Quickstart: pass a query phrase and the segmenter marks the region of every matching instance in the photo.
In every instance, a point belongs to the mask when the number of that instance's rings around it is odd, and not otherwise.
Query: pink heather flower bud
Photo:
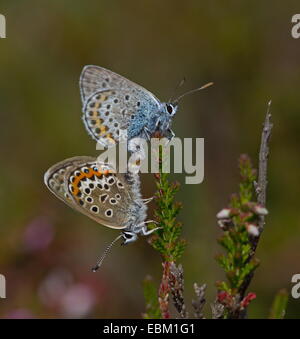
[[[218,293],[217,297],[219,302],[222,302],[227,299],[231,297],[228,292],[224,291],[222,291]]]
[[[247,224],[246,227],[249,234],[255,237],[259,236],[259,231],[257,226],[252,224]]]
[[[256,298],[256,294],[252,292],[251,292],[241,301],[240,305],[242,309],[246,308],[249,304],[250,302]]]
[[[160,178],[160,174],[159,173],[155,173],[154,175],[157,180],[161,179]]]
[[[262,215],[263,216],[268,214],[268,210],[264,207],[260,205],[256,205],[254,208],[254,212],[259,215]]]
[[[223,209],[215,216],[219,219],[227,219],[231,216],[230,215],[231,210],[227,208]]]

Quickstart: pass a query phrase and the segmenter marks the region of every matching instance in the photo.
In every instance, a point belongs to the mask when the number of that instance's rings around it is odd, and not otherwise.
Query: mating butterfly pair
[[[146,205],[151,199],[141,199],[139,175],[130,173],[120,174],[108,163],[102,163],[91,157],[76,157],[67,159],[51,167],[44,176],[45,183],[51,192],[71,207],[105,226],[122,230],[121,234],[109,245],[94,270],[99,268],[107,252],[116,241],[123,237],[123,244],[135,241],[139,234],[148,235],[158,229],[147,230],[146,213]],[[98,142],[106,148],[111,147],[120,142],[123,136],[129,141],[136,137],[149,139],[156,132],[171,139],[175,135],[171,129],[171,122],[177,110],[179,100],[187,94],[206,87],[211,83],[200,88],[186,93],[169,103],[162,103],[151,93],[142,87],[113,72],[97,66],[85,66],[80,77],[80,89],[83,108],[83,122],[89,134]]]
[[[63,161],[54,165],[45,173],[44,180],[50,191],[72,208],[86,215],[101,224],[108,227],[122,230],[122,232],[107,249],[95,268],[99,268],[106,253],[115,241],[124,238],[123,244],[136,241],[138,234],[148,235],[157,229],[147,230],[145,219],[148,200],[141,199],[139,176],[131,173],[119,174],[109,163],[99,163],[96,158],[86,157],[74,157]],[[119,142],[122,135],[127,135],[128,140],[137,137],[149,137],[157,130],[164,134],[174,135],[170,128],[171,120],[178,106],[174,104],[162,104],[149,92],[140,86],[106,69],[94,66],[85,66],[80,78],[80,88],[83,107],[83,119],[86,129],[93,138],[107,148],[112,146]]]

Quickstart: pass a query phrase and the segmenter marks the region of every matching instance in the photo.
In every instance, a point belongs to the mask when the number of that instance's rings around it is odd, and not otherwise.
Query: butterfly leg
[[[159,229],[162,229],[162,227],[157,227],[153,229],[149,230],[147,230],[146,224],[151,223],[159,224],[157,222],[153,220],[150,220],[145,222],[141,225],[143,225],[140,231],[143,234],[141,235],[147,236],[151,234]]]
[[[143,203],[146,204],[150,203],[154,198],[154,196],[146,199],[142,199]]]
[[[151,223],[158,224],[158,222],[154,220],[150,220],[146,221],[139,225],[145,225]]]
[[[160,229],[162,229],[162,227],[158,227],[150,230],[147,230],[146,227],[143,227],[141,231],[142,235],[147,236]]]
[[[175,136],[175,134],[172,129],[169,128],[167,131],[168,131],[169,135],[167,136],[168,140],[168,142],[172,141],[172,140]]]
[[[156,122],[155,127],[157,129],[160,123],[160,118],[158,118]]]
[[[150,132],[148,128],[146,127],[143,128],[143,129],[145,133],[147,140],[150,141]]]
[[[154,198],[154,196],[149,198],[143,199],[141,199],[141,201],[142,203],[137,202],[137,203],[141,208],[143,204],[144,205],[145,205],[151,202]]]

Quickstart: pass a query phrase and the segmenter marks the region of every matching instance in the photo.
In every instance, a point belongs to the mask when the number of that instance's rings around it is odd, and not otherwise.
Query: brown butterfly
[[[44,181],[49,190],[68,205],[78,211],[86,215],[97,222],[107,227],[122,230],[121,234],[109,245],[95,267],[94,271],[98,269],[107,253],[113,244],[118,240],[123,238],[123,245],[136,241],[139,234],[147,236],[159,228],[148,230],[147,225],[150,221],[145,221],[146,217],[147,206],[146,205],[151,199],[142,199],[140,191],[140,183],[138,174],[126,173],[117,173],[113,166],[107,163],[97,161],[94,157],[78,156],[65,160],[54,165],[44,174]]]

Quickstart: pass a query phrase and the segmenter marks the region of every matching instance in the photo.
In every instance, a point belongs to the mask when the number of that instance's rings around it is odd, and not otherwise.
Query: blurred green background
[[[182,184],[178,199],[185,204],[180,217],[184,224],[183,231],[188,247],[182,259],[185,271],[186,297],[188,304],[193,295],[192,286],[195,281],[208,284],[207,296],[209,303],[215,299],[215,281],[224,278],[213,257],[221,250],[215,240],[220,234],[214,214],[227,205],[229,195],[238,189],[237,159],[240,153],[249,153],[256,165],[262,125],[268,102],[271,98],[274,125],[269,166],[268,207],[270,213],[257,253],[261,263],[249,289],[258,295],[249,308],[249,317],[267,317],[274,293],[283,286],[290,291],[292,274],[300,273],[300,223],[299,204],[300,186],[298,182],[300,169],[299,149],[300,115],[299,91],[300,85],[300,41],[291,37],[291,16],[299,11],[299,1],[225,1],[175,0],[115,1],[89,0],[16,1],[0,0],[0,11],[7,19],[7,39],[0,39],[0,61],[1,167],[0,207],[1,215],[0,238],[0,272],[7,277],[7,299],[0,299],[0,317],[86,317],[129,318],[140,317],[144,309],[141,281],[149,274],[159,281],[161,272],[160,256],[143,239],[125,248],[117,246],[96,275],[89,270],[104,248],[116,235],[115,231],[101,226],[68,208],[48,191],[43,182],[43,174],[51,165],[65,158],[78,155],[96,155],[95,145],[86,132],[82,123],[78,79],[83,66],[87,64],[100,65],[123,75],[147,88],[163,100],[168,99],[180,79],[187,78],[183,91],[214,80],[215,85],[206,91],[184,98],[172,127],[179,137],[205,137],[205,181],[199,185],[184,185],[184,175],[175,176]],[[143,196],[150,197],[155,189],[153,175],[142,175]],[[291,318],[300,318],[300,300],[290,298],[286,315]],[[210,312],[208,303],[206,308],[207,316]]]

